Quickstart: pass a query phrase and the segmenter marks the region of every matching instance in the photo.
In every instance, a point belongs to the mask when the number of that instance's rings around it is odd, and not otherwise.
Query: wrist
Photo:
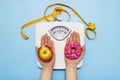
[[[44,65],[42,69],[45,70],[52,70],[53,68],[54,67],[45,66]]]
[[[67,63],[66,68],[72,68],[76,69],[77,66],[76,65],[68,64]]]

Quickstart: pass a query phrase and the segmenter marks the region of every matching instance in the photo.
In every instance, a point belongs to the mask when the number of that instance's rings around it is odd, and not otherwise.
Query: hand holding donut
[[[65,58],[66,66],[72,66],[76,67],[79,62],[81,61],[84,56],[85,50],[85,46],[82,46],[81,48],[80,41],[80,37],[78,33],[74,31],[74,32],[71,33],[70,37],[67,38],[66,43],[65,50],[64,48]]]
[[[54,44],[52,40],[50,38],[50,36],[49,36],[46,34],[42,36],[41,39],[41,46],[40,44],[41,47],[40,48],[36,48],[37,53],[36,51],[38,59],[43,68],[45,67],[46,69],[46,67],[51,68],[53,68],[55,63],[55,55]]]

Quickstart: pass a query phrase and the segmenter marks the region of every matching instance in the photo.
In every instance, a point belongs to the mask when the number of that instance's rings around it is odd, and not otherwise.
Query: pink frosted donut
[[[71,60],[79,58],[81,54],[82,50],[81,46],[79,42],[71,42],[67,43],[64,49],[65,56],[69,59],[71,59]]]

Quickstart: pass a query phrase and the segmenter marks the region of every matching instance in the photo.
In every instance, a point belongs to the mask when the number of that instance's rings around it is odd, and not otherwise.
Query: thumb
[[[81,54],[80,59],[82,60],[84,56],[85,52],[85,45],[84,47],[83,45]]]

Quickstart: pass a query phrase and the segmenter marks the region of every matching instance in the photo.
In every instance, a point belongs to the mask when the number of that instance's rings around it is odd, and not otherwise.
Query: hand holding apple
[[[41,47],[40,48],[36,48],[37,53],[36,51],[38,59],[43,68],[45,67],[46,69],[46,67],[49,68],[53,68],[55,63],[55,57],[54,44],[52,40],[50,38],[50,36],[49,36],[46,34],[42,36],[41,39],[41,46],[40,44]]]

